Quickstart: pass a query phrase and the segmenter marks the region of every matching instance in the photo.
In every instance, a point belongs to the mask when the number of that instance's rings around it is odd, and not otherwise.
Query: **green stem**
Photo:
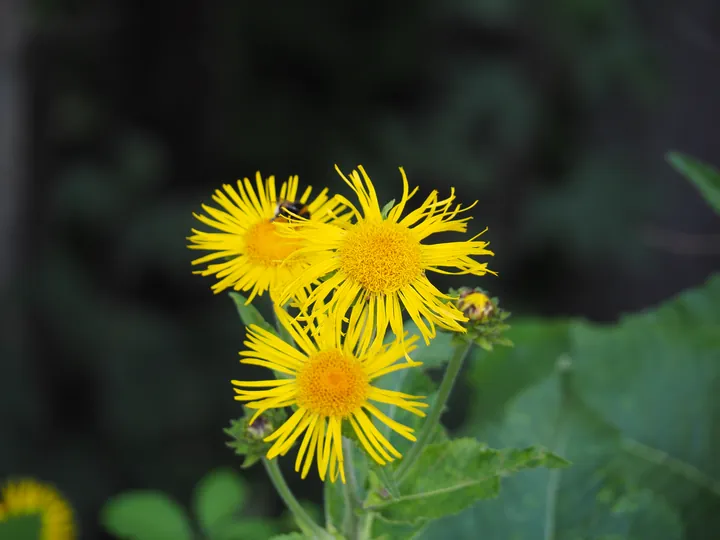
[[[372,540],[372,526],[374,521],[375,513],[368,511],[363,515],[359,530],[359,540]]]
[[[309,534],[314,538],[326,540],[331,540],[332,536],[324,529],[314,522],[311,517],[300,504],[291,491],[284,478],[276,460],[269,460],[263,457],[262,462],[276,490],[286,505],[293,514],[301,529],[307,534]]]
[[[417,437],[417,441],[412,446],[396,470],[395,475],[397,482],[401,484],[414,463],[430,440],[438,425],[448,399],[465,359],[469,356],[474,344],[470,342],[463,346],[457,346],[450,361],[438,390],[438,394],[425,422]]]
[[[552,438],[551,449],[561,455],[565,453],[569,438],[568,425],[568,409],[572,399],[570,376],[571,359],[563,354],[556,363],[556,371],[559,379],[560,393],[560,403],[554,433]],[[556,540],[556,518],[558,498],[561,479],[562,469],[553,469],[549,472],[546,490],[546,498],[543,540]]]
[[[358,537],[358,523],[356,510],[359,506],[358,492],[353,461],[353,447],[351,441],[343,436],[342,441],[346,482],[342,485],[345,504],[343,522],[343,530],[346,538],[350,540],[356,540]]]

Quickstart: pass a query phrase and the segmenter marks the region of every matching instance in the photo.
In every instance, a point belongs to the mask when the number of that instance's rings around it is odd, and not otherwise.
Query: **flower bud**
[[[262,458],[272,444],[263,440],[275,431],[275,426],[281,425],[287,417],[283,409],[269,410],[260,415],[251,423],[249,421],[256,411],[245,408],[245,416],[239,419],[231,421],[231,426],[223,431],[232,439],[226,444],[234,450],[237,455],[244,457],[243,468],[248,468]]]
[[[463,287],[457,290],[451,289],[450,295],[456,297],[456,307],[469,319],[465,324],[466,332],[456,334],[455,338],[465,342],[474,343],[486,350],[491,351],[495,345],[512,346],[512,341],[502,336],[510,327],[505,321],[510,317],[510,313],[500,308],[498,298],[490,297],[488,293],[479,287],[472,288]]]
[[[479,288],[472,289],[464,287],[460,289],[457,303],[457,307],[472,321],[482,322],[487,320],[491,317],[495,310],[495,306],[490,298]]]
[[[247,432],[250,437],[258,440],[262,440],[273,432],[274,428],[269,419],[264,415],[260,415],[253,423],[248,425],[246,429]]]

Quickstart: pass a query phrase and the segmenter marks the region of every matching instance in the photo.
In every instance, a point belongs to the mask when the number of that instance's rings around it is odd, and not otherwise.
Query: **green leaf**
[[[269,540],[306,540],[310,538],[298,532],[291,533],[274,536]]]
[[[380,514],[375,514],[372,528],[373,540],[385,540],[408,539],[416,538],[419,533],[425,529],[428,525],[428,521],[422,521],[415,524],[411,524],[404,522],[396,522],[386,519]]]
[[[663,498],[629,480],[618,466],[629,459],[620,446],[620,435],[615,427],[607,423],[572,393],[572,373],[567,371],[567,357],[561,357],[558,370],[517,395],[506,404],[503,417],[476,427],[476,435],[494,445],[520,446],[532,443],[545,445],[572,461],[572,466],[564,469],[526,471],[505,480],[503,490],[497,499],[480,503],[453,517],[444,518],[432,523],[419,537],[424,539],[475,537],[480,530],[482,537],[530,539],[541,537],[559,540],[594,539],[615,537],[625,539],[681,540],[682,524],[678,514]],[[497,382],[489,373],[486,383],[490,387]]]
[[[518,318],[506,335],[515,343],[515,348],[497,348],[490,354],[484,354],[480,360],[468,364],[467,375],[473,398],[466,425],[476,427],[500,418],[504,414],[506,404],[527,388],[553,374],[555,365],[559,357],[568,351],[570,346],[569,322],[563,321],[522,320]]]
[[[218,524],[222,525],[222,521],[227,520],[240,512],[247,498],[247,489],[241,476],[231,469],[218,469],[207,474],[196,487],[194,494],[194,510],[200,524],[204,531],[209,534]]]
[[[149,491],[137,491],[122,494],[113,498],[107,502],[101,512],[101,522],[108,531],[121,538],[131,538],[135,540],[191,540],[193,536],[189,521],[183,509],[175,502],[162,493]]]
[[[42,524],[42,519],[40,514],[30,514],[28,515],[14,516],[9,518],[0,520],[0,539],[17,540],[36,540],[41,538]]]
[[[720,464],[716,458],[720,449],[720,386],[720,276],[715,276],[703,287],[688,291],[654,310],[626,317],[615,327],[577,324],[572,333],[576,392],[607,423],[617,427],[620,433],[619,446],[630,458],[617,466],[623,475],[640,485],[662,495],[687,515],[688,535],[702,533],[701,521],[710,529],[720,527]]]
[[[272,537],[280,532],[278,525],[266,519],[260,518],[252,518],[246,517],[232,522],[220,524],[214,528],[210,538],[213,540],[265,540]],[[301,534],[300,538],[305,538]]]
[[[493,450],[473,439],[463,438],[427,446],[408,473],[408,479],[403,485],[403,496],[387,501],[376,500],[371,503],[371,510],[380,511],[385,518],[394,521],[413,523],[434,519],[459,512],[479,500],[493,498],[498,495],[500,487],[500,477],[528,468],[543,467],[562,467],[568,464],[565,460],[542,449],[534,447],[519,449]]]
[[[667,154],[666,158],[673,168],[692,182],[706,200],[719,215],[720,213],[720,172],[715,168],[701,161],[679,152],[671,152]]]
[[[534,538],[539,530],[558,540],[577,538],[651,538],[659,540],[707,537],[705,531],[718,528],[720,466],[715,459],[720,448],[719,409],[720,352],[720,277],[714,277],[703,287],[686,292],[656,309],[623,318],[617,326],[537,322],[514,325],[516,349],[497,351],[472,368],[471,377],[476,393],[466,432],[498,446],[544,444],[573,461],[573,467],[562,471],[532,471],[509,478],[499,499],[474,506],[455,518],[447,518],[431,524],[421,537],[431,539],[441,534],[461,537],[478,528],[489,538]],[[554,361],[561,374],[551,368]]]
[[[257,308],[251,304],[247,304],[247,299],[242,295],[236,292],[230,292],[229,294],[235,305],[238,313],[242,321],[245,326],[256,325],[276,335],[276,332],[273,326],[267,322]]]

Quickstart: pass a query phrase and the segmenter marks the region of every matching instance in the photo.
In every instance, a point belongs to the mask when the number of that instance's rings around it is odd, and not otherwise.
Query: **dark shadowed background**
[[[162,489],[187,504],[193,485],[214,466],[238,465],[221,430],[242,413],[228,382],[246,373],[237,361],[244,334],[229,297],[210,293],[211,279],[192,275],[185,239],[194,223],[191,214],[219,185],[260,172],[282,179],[297,173],[302,182],[347,192],[332,168],[337,162],[346,172],[363,163],[384,202],[401,194],[400,165],[423,193],[454,186],[465,204],[478,199],[471,231],[484,229],[496,255],[490,266],[501,275],[462,282],[437,279],[438,286],[481,285],[493,291],[514,314],[576,315],[603,322],[652,305],[689,286],[699,284],[720,267],[720,223],[690,185],[665,164],[664,153],[673,148],[720,165],[720,5],[714,0],[485,0],[262,3],[177,0],[172,3],[108,0],[0,0],[0,476],[29,475],[56,483],[79,511],[85,538],[104,538],[96,517],[107,497],[131,488]],[[268,515],[283,509],[261,469],[250,469],[254,512]],[[320,482],[288,476],[301,498],[319,502]]]

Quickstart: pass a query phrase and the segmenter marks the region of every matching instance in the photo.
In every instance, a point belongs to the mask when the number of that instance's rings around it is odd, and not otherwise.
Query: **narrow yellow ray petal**
[[[325,440],[325,427],[326,421],[322,417],[318,423],[317,458],[318,472],[321,480],[324,481],[327,469],[327,460],[324,454]]]
[[[312,465],[316,449],[318,445],[318,441],[320,430],[320,424],[324,421],[316,415],[316,422],[314,423],[314,427],[312,431],[312,435],[307,454],[301,475],[302,480],[306,477]],[[318,459],[319,462],[319,456]]]
[[[306,414],[298,425],[290,433],[289,431],[284,439],[278,439],[273,447],[277,447],[276,452],[280,455],[285,455],[290,449],[295,442],[305,431],[312,419],[312,416]]]
[[[363,411],[359,411],[358,418],[365,429],[367,436],[378,442],[397,458],[401,458],[402,456],[388,440],[379,431]]]
[[[350,415],[349,420],[353,429],[356,434],[362,445],[368,453],[377,463],[381,465],[385,465],[386,461],[379,456],[374,447],[370,443],[365,435],[363,430],[354,417]]]
[[[373,414],[379,420],[399,434],[407,439],[414,441],[416,440],[412,434],[414,430],[392,419],[383,413],[378,408],[373,405],[368,403],[364,407]]]
[[[315,432],[315,427],[319,417],[319,415],[315,414],[311,414],[310,418],[310,422],[307,428],[296,457],[295,466],[295,471],[299,473],[303,458],[312,437]]]
[[[296,410],[276,431],[264,438],[264,442],[271,442],[277,439],[282,438],[296,427],[303,418],[307,410],[301,407]]]
[[[252,358],[248,358],[241,360],[241,364],[256,365],[268,368],[272,370],[278,371],[290,375],[295,376],[296,372],[288,369],[280,365],[274,363]]]
[[[394,461],[394,458],[389,455],[382,444],[378,440],[375,433],[376,430],[371,421],[363,411],[359,409],[360,410],[355,411],[354,416],[363,429],[364,433],[370,442],[385,460],[390,461]]]

